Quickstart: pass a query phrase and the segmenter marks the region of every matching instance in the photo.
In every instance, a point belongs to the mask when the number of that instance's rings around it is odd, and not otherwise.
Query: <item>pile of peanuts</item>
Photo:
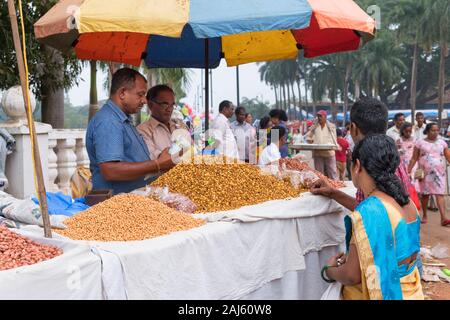
[[[335,188],[340,188],[345,187],[345,183],[341,181],[336,181],[329,178],[324,175],[320,172],[312,169],[305,163],[296,159],[291,159],[285,158],[279,160],[279,165],[281,166],[285,165],[288,170],[300,171],[300,172],[304,171],[308,171],[312,172],[317,175],[320,179],[324,180],[331,186]],[[311,184],[314,182],[315,181],[311,181]],[[310,187],[311,185],[310,185],[306,187]]]
[[[170,192],[179,193],[184,195],[191,199],[197,206],[197,213],[224,211],[236,209],[248,205],[252,205],[272,200],[291,198],[296,197],[300,194],[300,190],[293,187],[290,182],[280,180],[271,175],[264,175],[257,166],[243,163],[236,163],[224,164],[221,160],[222,157],[204,157],[203,162],[196,159],[195,163],[182,163],[178,165],[170,171],[151,184],[151,186],[162,187],[168,186]]]
[[[78,240],[103,241],[137,241],[152,238],[169,234],[173,232],[186,230],[198,227],[204,224],[204,220],[194,218],[187,214],[175,210],[157,201],[143,196],[130,194],[120,194],[94,206],[64,221],[68,229],[56,231],[60,234],[71,239]]]
[[[28,265],[32,265],[44,261],[49,260],[63,253],[61,249],[54,247],[39,244],[27,238],[17,234],[11,231],[5,227],[0,225],[0,270],[6,270]]]

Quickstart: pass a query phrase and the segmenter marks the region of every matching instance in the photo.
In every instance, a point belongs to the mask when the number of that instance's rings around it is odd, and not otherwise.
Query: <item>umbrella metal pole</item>
[[[210,76],[210,96],[211,94],[210,101],[211,101],[210,105],[213,109],[214,105],[213,96],[213,82],[212,69],[209,70]]]
[[[236,66],[236,76],[237,92],[237,105],[239,108],[240,104],[240,89],[239,72],[239,66]]]
[[[8,7],[12,30],[15,50],[21,84],[27,117],[28,125],[33,143],[33,154],[36,177],[37,181],[38,195],[44,228],[44,233],[45,237],[50,238],[52,237],[51,227],[49,218],[45,186],[43,177],[43,173],[35,127],[31,112],[31,108],[28,107],[30,99],[29,98],[29,94],[27,86],[26,72],[24,59],[20,39],[15,5],[14,0],[8,0]]]
[[[205,132],[208,131],[209,127],[209,39],[206,38],[205,41]]]

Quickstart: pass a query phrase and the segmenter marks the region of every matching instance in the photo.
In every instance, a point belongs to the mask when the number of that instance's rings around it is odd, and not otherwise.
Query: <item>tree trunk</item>
[[[350,58],[348,58],[346,70],[344,88],[344,99],[343,118],[343,125],[345,128],[346,124],[346,119],[349,101],[349,96],[348,98],[349,92],[349,87],[350,79],[352,68],[352,62]]]
[[[287,112],[288,118],[290,121],[290,116],[291,100],[291,95],[289,83],[286,83],[287,90],[288,104],[286,112]]]
[[[441,41],[440,48],[440,61],[439,70],[438,91],[439,96],[438,99],[438,106],[439,122],[438,122],[440,129],[442,126],[442,116],[444,103],[445,87],[445,59],[447,52],[447,43],[445,39]]]
[[[46,77],[42,84],[41,90],[42,96],[42,122],[49,124],[56,129],[64,129],[64,88],[55,88],[52,83],[53,81],[51,77]],[[52,76],[57,79],[57,81],[61,83],[64,76],[64,58],[60,52],[47,46],[43,46],[44,54],[48,55],[51,59],[52,63],[55,67],[52,72]]]
[[[316,101],[314,97],[313,98],[312,104],[313,110],[313,116],[316,117]]]
[[[335,124],[337,120],[337,115],[338,111],[337,108],[336,99],[332,97],[330,97],[331,103],[331,108],[332,120]]]
[[[304,80],[305,84],[305,87],[304,85],[305,93],[305,109],[308,114],[309,109],[308,102],[308,90],[307,83],[307,79],[306,75]]]
[[[303,120],[302,107],[302,98],[300,84],[300,80],[297,81],[297,86],[299,98],[299,111],[300,115],[299,119],[302,120]]]
[[[296,99],[294,88],[293,82],[289,83],[291,84],[291,90],[293,99],[294,113],[294,120],[297,120],[298,118],[297,110]]]
[[[283,109],[284,107],[284,102],[283,97],[282,86],[280,82],[279,87],[279,97],[280,105],[279,109]]]
[[[99,109],[98,101],[97,88],[97,61],[91,60],[90,63],[90,95],[89,116],[89,121],[90,121]]]
[[[414,46],[413,61],[412,69],[411,84],[411,92],[410,96],[411,96],[410,100],[411,108],[411,123],[413,123],[414,125],[415,119],[416,105],[417,89],[417,85],[418,63],[418,59],[419,47],[416,38],[416,42]]]
[[[278,87],[274,86],[275,97],[276,103],[276,107],[278,110],[279,106],[278,97],[277,88]]]
[[[373,96],[373,90],[372,90],[373,88],[371,84],[370,75],[368,71],[367,74],[367,93],[368,97],[372,98]]]
[[[358,100],[360,99],[361,93],[360,82],[361,81],[357,80],[355,82],[355,99]]]
[[[282,85],[283,93],[283,97],[284,102],[283,104],[285,112],[287,109],[287,105],[286,92],[284,82]]]

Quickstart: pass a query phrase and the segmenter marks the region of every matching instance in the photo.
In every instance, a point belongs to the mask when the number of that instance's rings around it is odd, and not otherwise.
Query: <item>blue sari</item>
[[[352,243],[356,246],[360,263],[362,283],[358,286],[344,287],[343,292],[344,299],[374,299],[391,300],[414,299],[424,299],[417,265],[417,259],[411,263],[399,265],[400,262],[420,251],[420,218],[411,223],[407,223],[396,209],[390,205],[382,202],[378,197],[372,196],[361,203],[351,215],[345,218],[347,253]]]

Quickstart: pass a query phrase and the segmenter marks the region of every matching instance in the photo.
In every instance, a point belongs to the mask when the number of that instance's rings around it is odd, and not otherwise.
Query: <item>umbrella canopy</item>
[[[336,52],[358,49],[362,40],[371,40],[375,31],[375,21],[371,18],[351,0],[284,0],[278,1],[266,0],[126,0],[63,0],[57,4],[35,24],[35,34],[38,40],[65,52],[74,49],[79,59],[110,61],[118,62],[139,66],[143,58],[148,67],[157,67],[214,68],[219,66],[221,58],[225,58],[229,67],[251,62],[296,58],[299,50],[303,49],[306,57],[313,57]],[[205,56],[205,46],[208,45],[207,66]]]

